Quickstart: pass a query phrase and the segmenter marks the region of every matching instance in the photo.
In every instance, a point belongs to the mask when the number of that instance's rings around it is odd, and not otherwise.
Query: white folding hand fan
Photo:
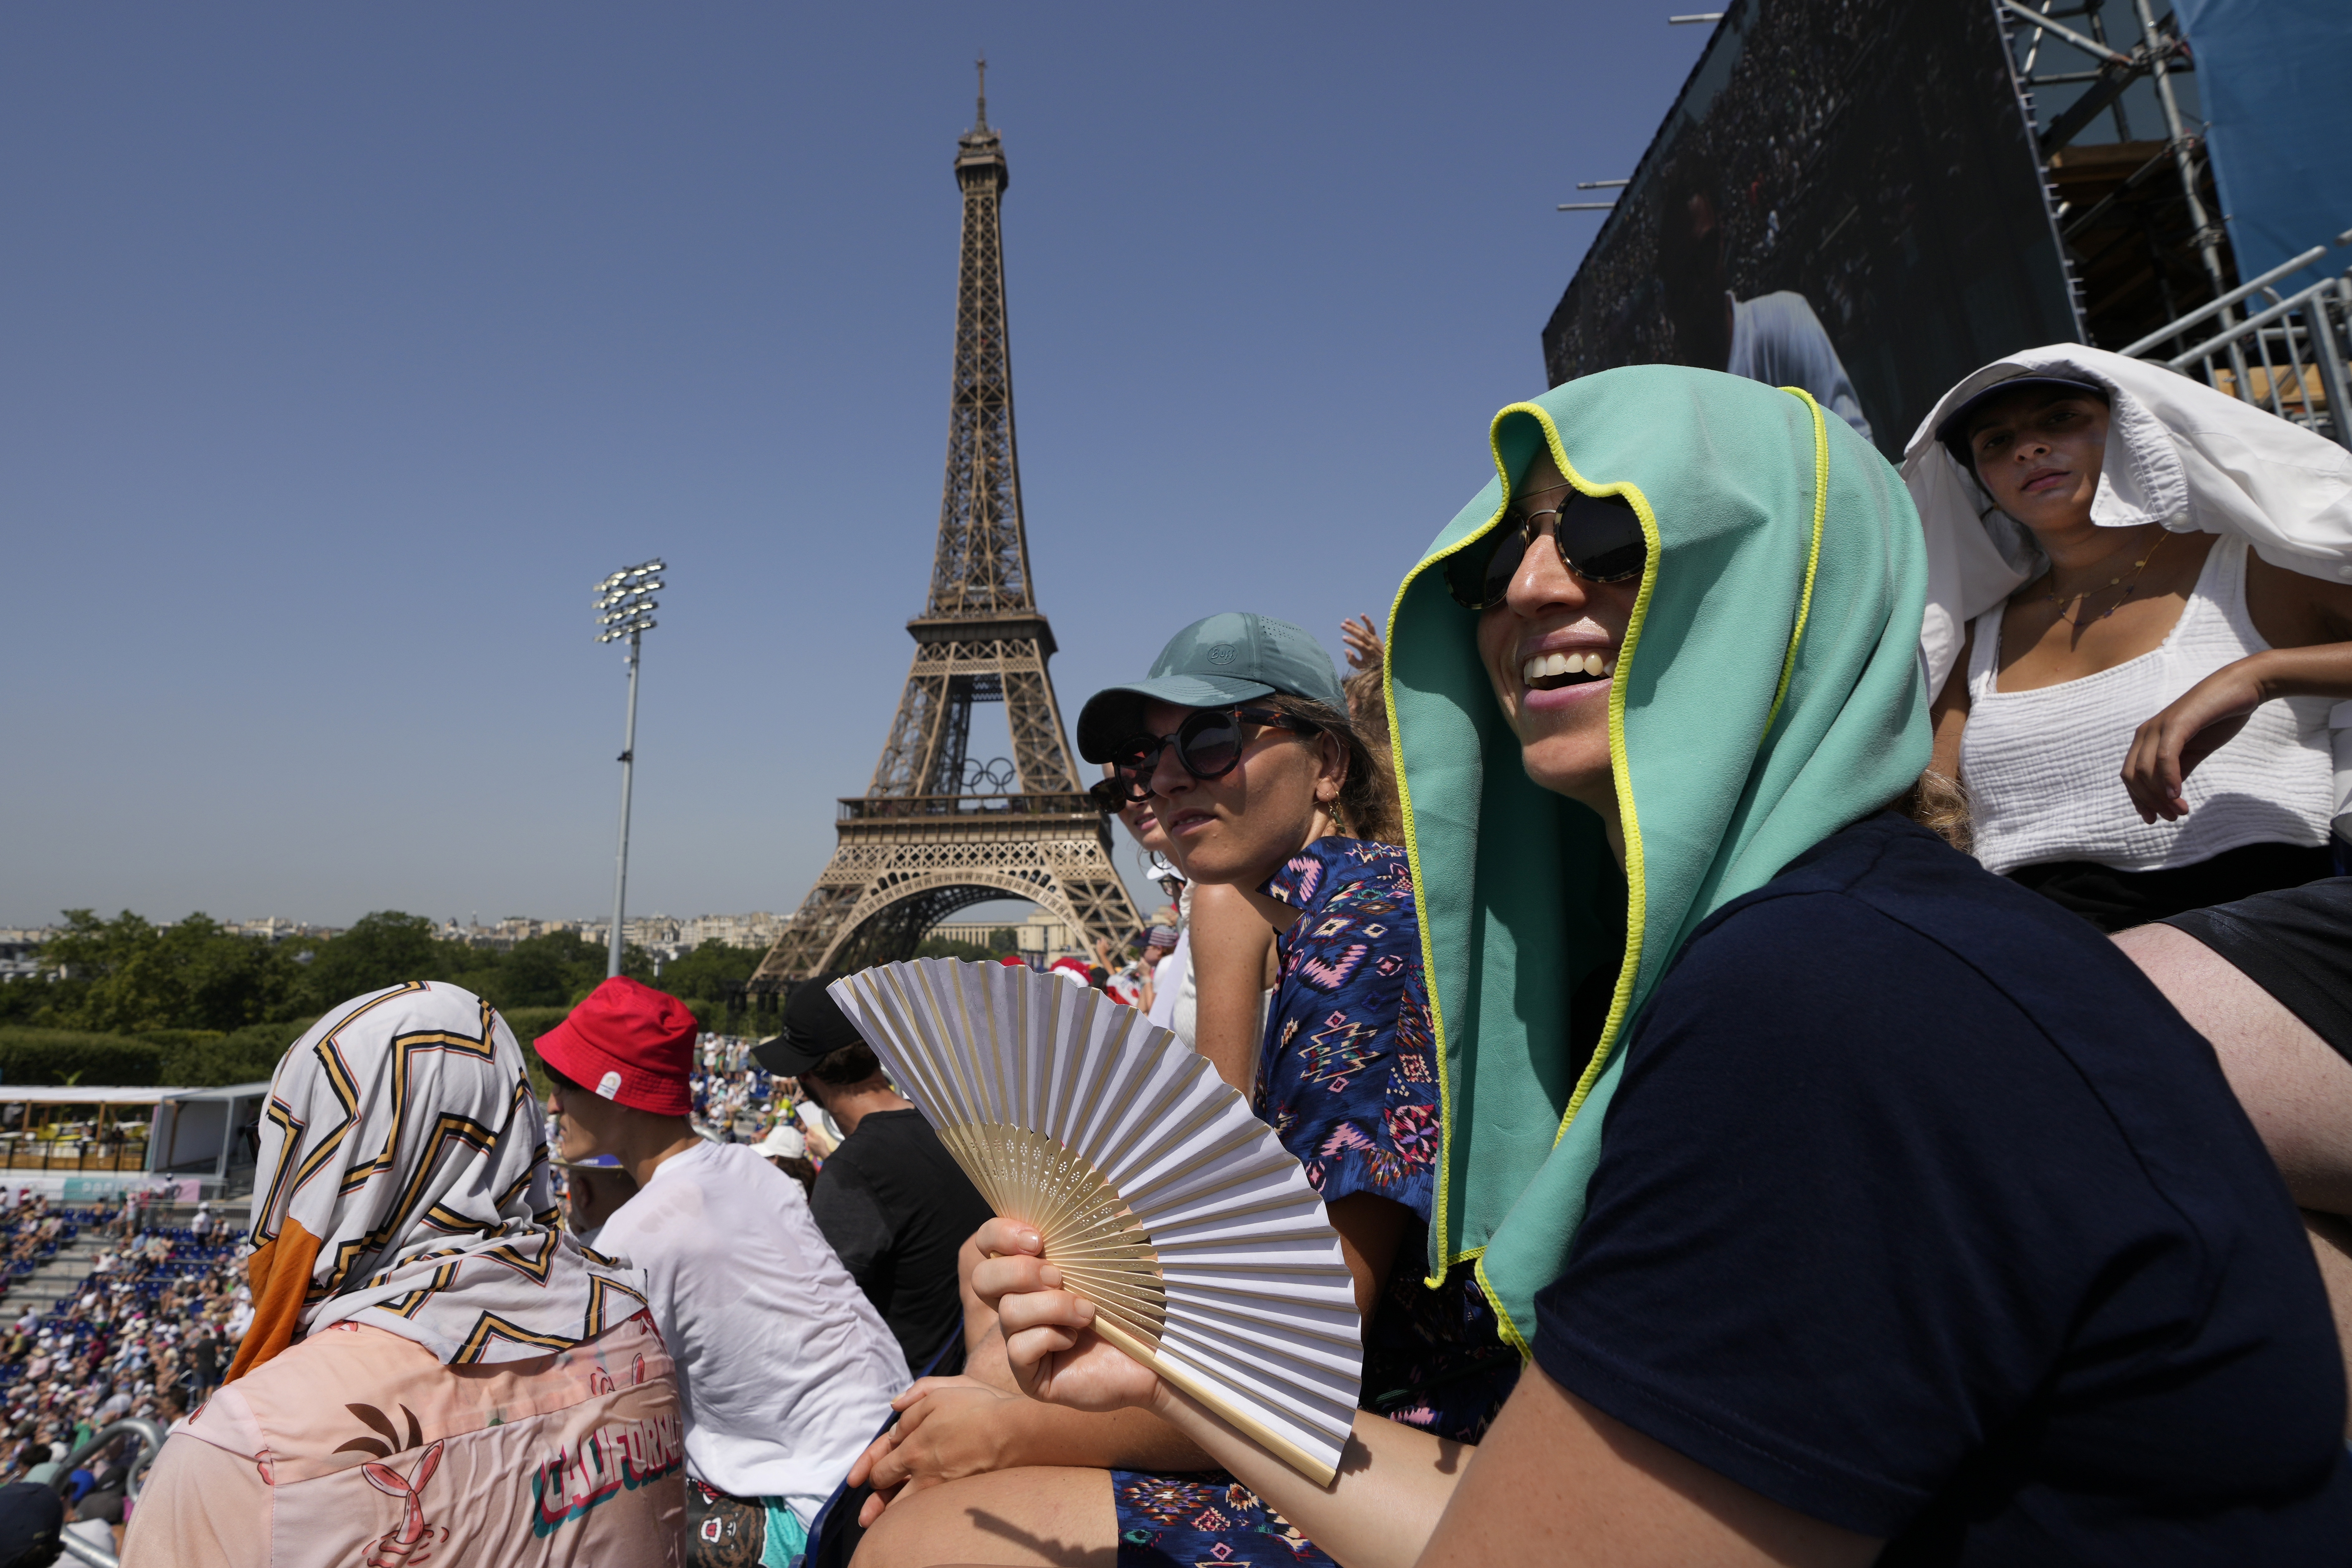
[[[1097,1331],[1307,1477],[1329,1482],[1349,1432],[1360,1382],[1361,1334],[1349,1271],[1319,1198],[1298,1163],[1234,1089],[1175,1037],[1095,991],[1020,967],[933,959],[874,967],[832,984],[830,993],[998,1215],[1034,1225],[1070,1289],[1097,1306]]]

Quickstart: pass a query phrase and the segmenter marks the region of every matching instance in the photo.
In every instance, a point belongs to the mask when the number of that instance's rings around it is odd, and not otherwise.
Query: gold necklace
[[[2122,587],[2123,591],[2110,609],[2088,620],[2098,621],[2110,617],[2129,599],[2137,588],[2137,579],[2168,535],[2160,529],[2158,535],[2147,552],[2135,563],[2129,573],[2112,578],[2106,585],[2067,595],[2065,603],[2078,603],[2088,598],[2091,595]],[[2054,562],[2049,574],[2052,586],[2044,595],[2046,601],[2056,606],[2062,603],[2056,588],[2056,569]],[[2086,623],[2080,612],[2070,617],[2062,606],[2057,613],[2057,619],[2077,628]]]

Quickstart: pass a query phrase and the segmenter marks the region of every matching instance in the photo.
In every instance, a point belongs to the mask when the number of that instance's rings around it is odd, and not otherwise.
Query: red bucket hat
[[[549,1067],[583,1088],[624,1106],[660,1115],[687,1116],[691,1109],[689,1082],[698,1024],[685,1003],[626,976],[608,977],[555,1028],[537,1037],[533,1046]]]

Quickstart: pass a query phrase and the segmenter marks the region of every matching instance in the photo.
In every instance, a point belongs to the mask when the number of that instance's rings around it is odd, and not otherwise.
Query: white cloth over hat
[[[1901,469],[1926,533],[1929,574],[1921,646],[1931,693],[1940,691],[1958,656],[1969,623],[2047,568],[2031,531],[1995,507],[1977,479],[1937,439],[1937,428],[1952,411],[1990,385],[2021,375],[2059,376],[2098,384],[2110,395],[2111,414],[2104,462],[2090,516],[2098,526],[2127,527],[2157,522],[2170,531],[2242,537],[2269,564],[2324,580],[2352,581],[2352,452],[2298,426],[2157,364],[2081,345],[2057,344],[2019,352],[1973,372],[1939,400],[1907,445]],[[2336,810],[2340,818],[2352,801],[2352,703],[2336,714]]]
[[[2160,366],[2082,345],[2058,344],[2020,352],[1973,372],[1941,398],[1906,446],[1902,471],[1925,530],[1930,566],[1923,643],[1932,691],[1939,691],[1957,658],[1968,622],[2047,567],[2029,531],[1994,508],[1977,480],[1936,438],[1937,426],[1958,405],[1994,383],[2021,375],[2063,376],[2101,385],[2112,399],[2109,436],[2091,520],[2099,526],[2127,527],[2154,522],[2171,530],[2242,536],[2270,564],[2323,579],[2352,582],[2352,453],[2302,427]]]

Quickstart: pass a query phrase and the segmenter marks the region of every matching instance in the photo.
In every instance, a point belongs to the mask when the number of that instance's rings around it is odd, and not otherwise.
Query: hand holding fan
[[[1022,968],[935,959],[878,966],[833,983],[830,993],[998,1215],[1034,1226],[1070,1289],[1096,1305],[1095,1331],[1308,1478],[1328,1484],[1350,1431],[1361,1373],[1360,1327],[1350,1274],[1321,1203],[1299,1164],[1238,1093],[1171,1034],[1095,991]]]

